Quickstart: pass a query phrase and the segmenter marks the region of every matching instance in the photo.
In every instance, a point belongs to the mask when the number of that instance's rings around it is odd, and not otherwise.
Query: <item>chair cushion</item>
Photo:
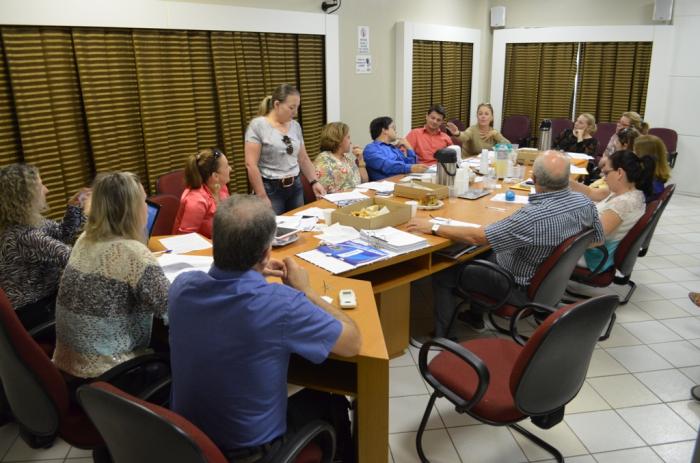
[[[592,286],[597,287],[606,287],[612,284],[615,274],[614,267],[612,267],[608,270],[599,274],[593,274],[588,268],[576,266],[571,277],[572,280]]]
[[[323,457],[321,448],[315,443],[311,442],[303,449],[295,459],[295,463],[319,463],[322,461]]]
[[[464,342],[460,344],[481,359],[487,367],[490,375],[489,385],[483,397],[469,412],[479,418],[495,423],[511,423],[521,420],[526,416],[516,408],[509,384],[511,370],[521,351],[522,347],[511,340],[495,338],[487,338]],[[435,357],[428,366],[429,371],[437,380],[463,399],[468,400],[472,398],[477,388],[478,382],[478,376],[470,366],[453,354],[448,352],[443,352]]]

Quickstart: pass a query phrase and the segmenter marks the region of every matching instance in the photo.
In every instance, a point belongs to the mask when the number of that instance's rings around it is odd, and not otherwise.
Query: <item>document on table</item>
[[[353,202],[356,202],[361,200],[368,199],[368,196],[358,192],[352,191],[347,192],[333,193],[324,195],[323,198],[338,205],[347,205]]]
[[[209,256],[199,256],[170,254],[163,254],[157,259],[165,274],[166,278],[172,283],[176,277],[182,273],[190,271],[199,271],[208,272],[213,262],[213,257]]]
[[[572,165],[570,167],[570,173],[573,175],[588,175],[588,172],[586,168]]]
[[[588,160],[593,159],[593,157],[584,153],[565,152],[570,158],[575,159],[583,159]]]
[[[315,217],[320,220],[323,219],[323,215],[324,211],[331,210],[332,212],[336,208],[328,208],[310,207],[310,208],[299,211],[293,214],[293,216],[310,217]]]
[[[298,257],[326,270],[334,274],[342,273],[380,260],[387,259],[396,255],[396,253],[383,249],[382,250],[374,249],[377,252],[376,259],[364,260],[360,263],[356,265],[332,256],[332,255],[322,252],[322,247],[297,254]],[[370,244],[362,240],[353,240],[355,241],[343,243],[344,244],[354,243],[365,246],[371,250]]]
[[[505,199],[505,193],[500,193],[493,196],[490,200],[492,201],[509,203],[524,204],[528,204],[529,200],[529,196],[519,195],[515,195],[515,199],[513,201],[509,201]]]
[[[432,179],[433,174],[429,173],[425,174],[426,173],[413,173],[415,174],[410,174],[400,179],[399,178],[399,182],[411,182],[417,180],[428,182],[430,182]]]
[[[170,237],[160,239],[161,244],[169,251],[176,254],[181,254],[194,251],[212,248],[212,244],[199,234],[195,233],[188,233],[190,234],[177,235]]]
[[[355,228],[348,226],[342,225],[338,223],[334,223],[326,228],[323,233],[315,236],[318,240],[328,243],[336,244],[359,238],[360,234]]]
[[[289,228],[298,229],[304,231],[310,231],[314,229],[314,227],[318,221],[318,218],[314,216],[308,216],[294,215],[292,216],[277,216],[276,221],[277,225],[282,227]]]
[[[358,188],[365,189],[371,189],[381,193],[388,193],[394,191],[395,183],[390,181],[377,181],[373,182],[369,182],[363,183],[357,186]]]
[[[385,227],[380,229],[368,230],[361,230],[360,234],[366,240],[376,247],[389,250],[398,253],[407,253],[428,246],[428,242],[424,237],[400,230],[393,227]]]
[[[462,227],[470,227],[477,228],[481,227],[481,225],[452,219],[439,217],[433,217],[430,221],[431,223],[436,224],[453,226]]]

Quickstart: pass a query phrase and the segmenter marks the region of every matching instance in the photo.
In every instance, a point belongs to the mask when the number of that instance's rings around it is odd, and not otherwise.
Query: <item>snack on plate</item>
[[[372,218],[387,214],[391,211],[385,206],[381,206],[376,204],[374,205],[368,206],[360,210],[350,212],[352,216],[363,218]]]
[[[437,206],[439,203],[437,197],[437,195],[433,193],[428,193],[430,194],[427,194],[419,200],[419,205],[424,206]]]

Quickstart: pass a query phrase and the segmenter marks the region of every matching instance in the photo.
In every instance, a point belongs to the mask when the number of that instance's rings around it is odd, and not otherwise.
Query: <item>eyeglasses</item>
[[[283,143],[286,145],[286,152],[288,155],[292,155],[294,150],[294,148],[292,144],[292,140],[286,135],[285,134],[282,138]]]
[[[615,171],[617,169],[601,169],[601,174],[603,177],[607,177],[610,173]]]

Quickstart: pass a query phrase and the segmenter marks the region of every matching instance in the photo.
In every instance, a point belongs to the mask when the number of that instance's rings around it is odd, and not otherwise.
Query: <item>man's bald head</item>
[[[549,150],[535,160],[533,167],[533,177],[537,186],[544,191],[554,191],[561,190],[568,187],[569,183],[570,169],[570,163],[569,159],[566,155],[559,151]]]

